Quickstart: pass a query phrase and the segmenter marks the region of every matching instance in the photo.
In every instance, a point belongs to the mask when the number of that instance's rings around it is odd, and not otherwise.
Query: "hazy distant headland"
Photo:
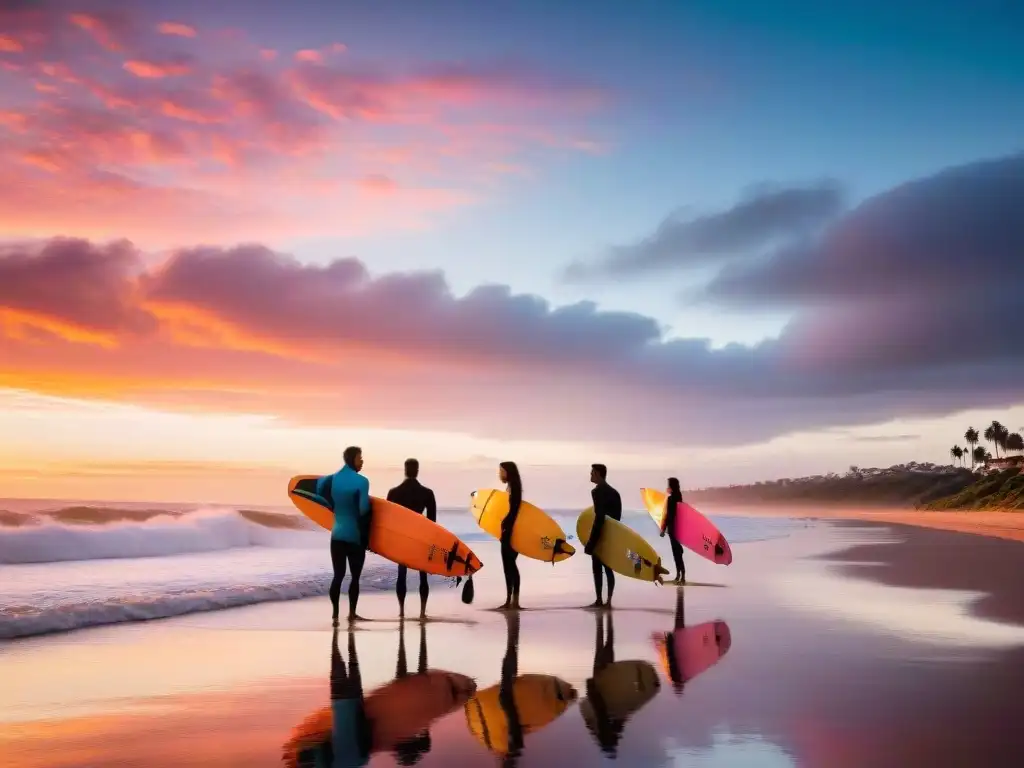
[[[886,468],[868,468],[852,467],[844,476],[836,473],[795,478],[785,478],[751,484],[697,489],[685,492],[684,497],[695,504],[776,505],[817,505],[871,507],[913,507],[956,494],[973,484],[978,476],[968,468],[911,462]]]

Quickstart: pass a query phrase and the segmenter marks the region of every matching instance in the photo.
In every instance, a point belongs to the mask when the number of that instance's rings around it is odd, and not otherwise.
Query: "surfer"
[[[389,490],[387,500],[398,504],[419,514],[425,514],[431,522],[436,522],[437,512],[434,491],[418,482],[419,462],[414,458],[405,460],[405,480],[399,485]],[[407,566],[399,565],[396,589],[399,605],[399,615],[404,618],[404,604],[407,591]],[[421,604],[420,617],[425,619],[429,590],[428,576],[425,572],[419,571],[419,592]]]
[[[429,728],[424,728],[421,732],[408,739],[398,742],[394,749],[398,765],[408,766],[415,765],[430,751],[432,744]],[[404,623],[399,625],[399,648],[396,669],[396,680],[409,676],[407,663],[404,636]],[[417,674],[424,675],[427,671],[426,624],[421,624],[418,666]]]
[[[607,467],[602,464],[592,464],[590,480],[595,486],[592,490],[592,499],[595,515],[590,537],[583,551],[592,557],[592,567],[596,599],[590,607],[600,608],[604,606],[602,598],[602,569],[608,583],[608,598],[606,606],[610,608],[615,584],[614,572],[608,566],[604,565],[595,553],[606,519],[621,520],[622,506],[621,497],[618,491],[607,483]]]
[[[351,579],[348,591],[349,610],[348,619],[350,623],[361,619],[356,612],[360,589],[359,582],[369,541],[371,503],[369,493],[369,483],[366,477],[360,474],[363,464],[362,448],[350,445],[343,453],[344,466],[336,473],[322,477],[317,482],[316,493],[331,503],[334,514],[330,548],[333,571],[333,578],[329,592],[333,610],[333,625],[339,626],[339,606],[341,585],[346,573],[346,563],[351,569]]]
[[[512,534],[522,501],[522,484],[518,467],[514,462],[506,461],[499,464],[499,478],[506,486],[509,497],[509,512],[501,522],[501,556],[507,595],[505,603],[499,608],[503,610],[519,610],[520,574],[516,563],[519,553],[514,550],[511,544]]]
[[[515,683],[518,676],[518,654],[520,619],[517,613],[506,614],[507,640],[506,650],[501,669],[498,700],[506,718],[507,726],[507,745],[503,765],[511,767],[517,765],[524,745],[524,737],[522,723],[516,704],[514,696]]]
[[[604,632],[604,614],[596,613],[596,632],[592,676],[586,682],[586,694],[594,713],[594,723],[587,723],[603,752],[614,758],[625,726],[625,718],[613,718],[597,683],[597,678],[602,671],[615,662],[614,649],[614,630],[612,614],[607,614],[608,626],[607,637]]]
[[[670,477],[668,481],[668,492],[666,502],[666,511],[660,536],[669,535],[676,572],[675,583],[681,584],[685,582],[685,566],[683,560],[683,548],[676,534],[677,505],[683,501],[678,478]]]

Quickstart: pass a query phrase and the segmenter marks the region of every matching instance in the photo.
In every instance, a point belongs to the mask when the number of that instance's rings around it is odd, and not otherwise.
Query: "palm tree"
[[[1013,432],[1008,435],[1005,441],[1004,449],[1017,452],[1024,451],[1024,436],[1017,432]]]
[[[963,450],[960,446],[956,445],[950,449],[950,455],[953,457],[955,462],[963,458]]]
[[[982,446],[977,446],[973,449],[972,456],[972,461],[975,463],[983,463],[986,461],[987,453],[986,449]]]
[[[965,433],[964,437],[970,448],[969,451],[971,458],[973,467],[975,463],[974,449],[977,445],[979,441],[979,434],[977,430],[970,426]]]
[[[998,420],[993,420],[991,424],[985,429],[984,434],[985,439],[994,444],[996,451],[996,458],[999,458],[999,450],[1000,444],[1004,439],[1004,433],[1008,433],[1006,429]]]

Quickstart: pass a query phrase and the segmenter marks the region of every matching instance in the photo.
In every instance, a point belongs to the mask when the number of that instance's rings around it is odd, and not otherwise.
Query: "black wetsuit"
[[[591,553],[593,574],[596,596],[599,602],[602,598],[602,569],[608,581],[608,599],[611,600],[615,584],[614,572],[610,568],[603,564],[593,552],[599,541],[605,522],[606,518],[621,520],[622,506],[620,493],[606,482],[600,482],[592,490],[592,499],[595,512],[595,518],[586,550]]]
[[[425,513],[429,520],[436,523],[437,513],[435,497],[433,491],[420,483],[417,479],[407,478],[404,482],[390,490],[387,495],[387,500],[398,504],[420,514]],[[407,567],[399,564],[396,590],[401,610],[404,614],[404,603],[407,591]],[[429,593],[428,575],[421,571],[420,576],[419,591],[421,602],[421,609],[425,611]]]
[[[514,697],[514,688],[518,673],[519,614],[507,615],[508,628],[506,652],[503,660],[499,688],[499,703],[506,717],[507,725],[507,747],[503,764],[507,766],[516,766],[523,750],[524,738],[522,724]]]
[[[675,522],[677,514],[677,504],[682,502],[682,497],[680,492],[671,492],[667,498],[666,505],[665,528],[670,540],[675,567],[681,580],[685,581],[685,566],[683,560],[683,548],[675,534]]]
[[[615,662],[614,647],[614,629],[611,613],[607,614],[608,618],[608,632],[606,638],[604,632],[604,616],[599,612],[596,616],[597,622],[592,677],[586,681],[586,694],[594,713],[594,721],[592,725],[588,721],[588,726],[596,738],[603,752],[614,757],[625,726],[625,718],[612,718],[607,702],[604,699],[596,683],[596,679],[603,670]]]
[[[521,494],[510,493],[510,511],[503,520],[501,526],[501,558],[506,583],[507,603],[519,599],[520,585],[520,576],[517,564],[518,553],[511,547],[511,539],[513,530],[519,511],[521,503]]]
[[[421,732],[396,744],[394,750],[396,761],[399,765],[410,766],[419,762],[431,749],[432,744],[429,728],[424,728]],[[399,633],[399,653],[396,668],[396,680],[409,676],[406,656],[404,638],[404,632],[400,628]],[[425,624],[420,624],[420,642],[418,668],[417,674],[422,675],[426,673],[428,668],[425,632]]]

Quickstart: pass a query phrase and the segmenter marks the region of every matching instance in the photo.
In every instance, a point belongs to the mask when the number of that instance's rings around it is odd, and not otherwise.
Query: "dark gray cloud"
[[[634,244],[612,247],[604,257],[594,262],[575,262],[564,271],[564,278],[570,282],[602,277],[628,277],[650,272],[686,268],[748,253],[772,244],[778,240],[804,236],[836,216],[842,209],[844,198],[840,185],[831,179],[812,185],[788,188],[770,185],[754,186],[729,210],[700,215],[679,212],[666,218],[653,234]]]
[[[1024,158],[1018,156],[954,169],[879,194],[833,224],[811,245],[780,250],[756,263],[725,270],[707,289],[708,300],[736,307],[782,306],[796,313],[779,337],[750,347],[733,344],[718,350],[699,339],[667,339],[655,319],[634,313],[603,311],[590,302],[556,308],[538,296],[512,293],[507,286],[486,285],[457,297],[438,270],[372,276],[357,258],[310,266],[261,246],[182,249],[157,269],[145,269],[143,257],[125,242],[104,246],[66,239],[0,250],[0,307],[110,333],[120,341],[116,350],[71,344],[49,350],[45,371],[115,376],[158,376],[165,382],[189,381],[189,387],[160,390],[161,403],[188,404],[197,398],[197,370],[221,405],[308,421],[406,428],[441,428],[509,438],[557,437],[709,446],[761,441],[786,432],[944,414],[968,408],[1001,408],[1024,401],[1024,281]],[[250,346],[172,345],[160,306],[178,307],[178,318],[214,318]],[[40,340],[0,339],[0,355],[8,372],[29,379],[42,369]],[[281,360],[281,349],[305,351],[317,358]]]

